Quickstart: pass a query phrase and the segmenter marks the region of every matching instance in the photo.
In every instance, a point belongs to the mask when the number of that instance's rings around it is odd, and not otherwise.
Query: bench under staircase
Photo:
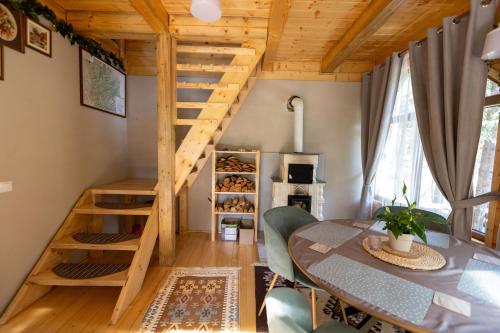
[[[115,323],[140,290],[144,279],[158,234],[158,205],[155,188],[157,180],[135,180],[122,181],[86,190],[82,195],[20,288],[0,319],[1,325],[48,292],[55,286],[107,286],[120,287],[121,291],[112,315],[111,323]],[[102,233],[104,216],[114,216],[122,231],[116,234]],[[130,229],[134,220],[136,225],[143,224],[141,236],[132,233]],[[78,262],[70,263],[75,253],[79,254]],[[105,203],[111,199],[112,203]]]

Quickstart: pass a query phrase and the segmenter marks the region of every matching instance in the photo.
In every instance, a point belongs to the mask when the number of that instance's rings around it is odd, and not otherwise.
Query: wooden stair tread
[[[155,187],[157,183],[157,179],[125,179],[119,181],[97,186],[90,189],[93,194],[104,194],[117,195],[121,194],[126,195],[156,195]]]
[[[125,209],[114,209],[97,207],[94,203],[87,203],[89,204],[84,204],[80,206],[73,209],[73,212],[77,214],[85,214],[108,215],[140,215],[147,216],[151,215],[152,207],[131,208]]]
[[[240,65],[227,65],[205,64],[177,64],[176,67],[177,71],[189,71],[198,72],[221,73],[244,73],[248,72],[248,66]]]
[[[121,271],[116,273],[100,277],[93,278],[87,279],[69,279],[63,278],[57,275],[50,269],[35,275],[29,277],[28,281],[39,285],[56,286],[124,286],[127,279],[128,270]]]
[[[177,45],[177,53],[193,53],[216,54],[225,54],[242,55],[246,55],[251,56],[255,55],[255,49],[251,48],[239,47],[212,46],[186,45]]]
[[[184,89],[202,89],[209,90],[220,89],[239,90],[240,85],[236,83],[237,84],[225,83],[220,83],[198,82],[177,82],[176,84],[177,88]]]
[[[80,242],[76,240],[72,237],[66,237],[59,240],[53,241],[50,245],[51,248],[56,249],[70,249],[93,250],[98,250],[135,251],[138,249],[140,242],[140,238],[133,239],[121,242],[103,244],[85,243]]]
[[[176,107],[180,109],[224,109],[228,108],[228,104],[226,103],[203,102],[176,102]]]

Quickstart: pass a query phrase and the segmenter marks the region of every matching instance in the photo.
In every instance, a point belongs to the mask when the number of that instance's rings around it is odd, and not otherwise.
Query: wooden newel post
[[[180,232],[182,233],[186,233],[189,231],[188,222],[188,188],[187,184],[184,184],[179,193],[179,224]]]
[[[170,266],[174,264],[175,260],[175,243],[176,239],[175,220],[175,132],[176,106],[176,42],[168,32],[158,33],[157,42],[157,132],[158,164],[159,228],[159,261],[160,265]]]

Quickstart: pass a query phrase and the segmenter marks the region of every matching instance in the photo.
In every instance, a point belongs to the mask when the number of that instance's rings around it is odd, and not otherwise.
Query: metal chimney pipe
[[[291,112],[295,112],[294,127],[294,152],[299,153],[303,153],[303,135],[304,121],[303,116],[304,110],[304,106],[302,98],[298,96],[293,96],[289,98],[287,105],[287,109]]]

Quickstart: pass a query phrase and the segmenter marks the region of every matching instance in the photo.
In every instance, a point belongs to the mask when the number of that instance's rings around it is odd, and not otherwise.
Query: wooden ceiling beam
[[[92,39],[101,44],[101,45],[105,50],[113,53],[119,56],[120,52],[120,46],[118,43],[111,39],[106,39],[96,34],[87,32],[88,33],[82,33],[82,36]]]
[[[373,0],[362,13],[352,26],[348,29],[339,42],[332,46],[327,52],[323,58],[321,64],[321,71],[324,73],[332,72],[344,61],[369,37],[374,33],[395,13],[399,6],[403,4],[406,0]]]
[[[168,32],[169,30],[169,19],[168,14],[165,8],[160,0],[130,0],[131,5],[135,8],[138,13],[142,15],[142,16],[151,27],[153,31],[157,33]]]
[[[81,33],[86,32],[90,32],[98,34],[102,36],[116,34],[122,34],[124,35],[128,33],[132,35],[153,34],[152,29],[142,16],[137,13],[117,12],[102,12],[80,11],[68,11],[66,15],[69,23],[71,23],[76,31]],[[118,38],[122,40],[127,38]]]
[[[55,14],[58,19],[61,19],[66,20],[66,10],[58,3],[54,0],[41,0],[40,2],[44,5],[50,8]]]
[[[273,67],[273,62],[277,53],[281,37],[283,33],[285,26],[287,20],[290,7],[290,0],[273,0],[271,4],[268,27],[268,31],[266,51],[264,55],[262,68],[265,70],[272,71]]]

